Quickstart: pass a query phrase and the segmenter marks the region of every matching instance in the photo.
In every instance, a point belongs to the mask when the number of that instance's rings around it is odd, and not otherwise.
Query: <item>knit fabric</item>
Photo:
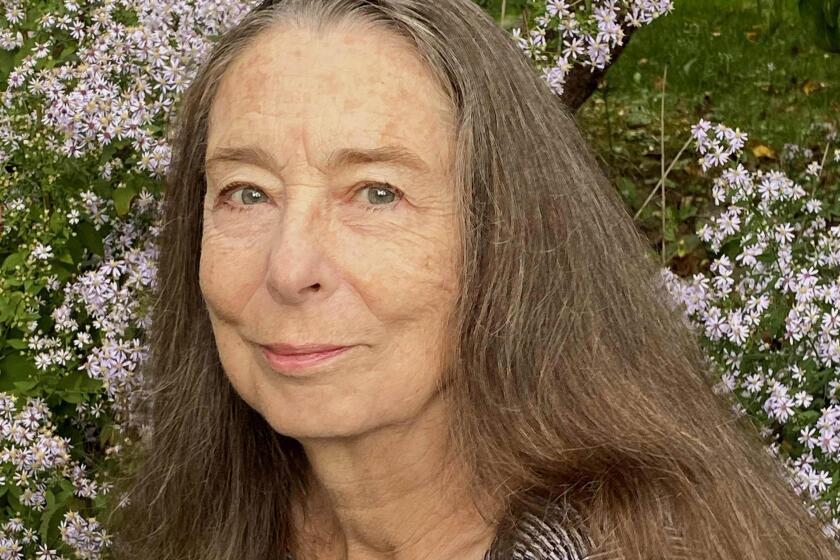
[[[592,541],[586,534],[577,529],[565,526],[555,517],[548,515],[543,519],[531,514],[525,514],[517,521],[513,550],[510,556],[506,558],[502,558],[500,553],[492,546],[486,553],[483,560],[587,560],[589,552],[594,548]],[[284,560],[295,560],[291,554],[287,553]]]
[[[508,557],[502,558],[501,554],[494,549],[495,541],[482,560],[586,560],[594,546],[589,536],[579,529],[564,524],[560,515],[551,515],[560,511],[556,509],[550,509],[548,514],[541,518],[529,513],[524,514],[517,522],[512,552]]]

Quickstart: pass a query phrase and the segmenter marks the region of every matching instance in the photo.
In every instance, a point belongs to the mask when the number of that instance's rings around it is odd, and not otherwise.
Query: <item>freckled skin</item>
[[[315,481],[311,500],[294,506],[297,558],[350,559],[481,558],[494,536],[467,495],[463,467],[446,449],[445,401],[435,390],[438,360],[445,337],[443,322],[455,302],[458,276],[455,269],[458,246],[453,178],[446,175],[454,141],[454,119],[450,105],[429,71],[406,44],[384,31],[349,27],[317,35],[299,28],[276,28],[258,38],[227,71],[212,107],[207,151],[256,143],[274,155],[278,171],[240,162],[208,167],[200,271],[200,281],[224,371],[237,392],[277,431],[302,442]],[[299,379],[270,370],[257,344],[274,342],[354,344],[355,348],[318,373]],[[377,147],[399,143],[419,156],[430,168],[424,173],[378,163],[327,171],[324,162],[333,149]],[[403,198],[371,196],[369,182],[387,183],[404,193]],[[220,198],[221,190],[235,181],[252,185],[247,201],[242,189]],[[314,521],[303,527],[298,506]]]
[[[453,303],[456,278],[452,264],[456,245],[453,184],[444,169],[453,140],[448,103],[425,68],[406,47],[385,35],[348,36],[340,31],[314,38],[308,31],[291,29],[262,35],[226,73],[212,107],[208,151],[253,143],[268,149],[284,167],[280,175],[252,164],[228,163],[208,168],[200,278],[224,370],[239,393],[280,432],[293,437],[328,437],[354,435],[415,416],[431,397],[436,372],[432,366],[443,316]],[[359,344],[331,368],[306,379],[287,378],[269,369],[256,344],[283,341]],[[345,168],[328,175],[321,166],[332,149],[347,147],[371,147],[398,142],[418,154],[431,168],[427,174],[379,163]],[[265,194],[265,201],[246,204],[240,193],[225,205],[218,192],[233,181],[249,183]],[[356,192],[367,181],[385,181],[404,192],[404,198],[370,202],[368,189]],[[364,208],[390,206],[376,213]]]

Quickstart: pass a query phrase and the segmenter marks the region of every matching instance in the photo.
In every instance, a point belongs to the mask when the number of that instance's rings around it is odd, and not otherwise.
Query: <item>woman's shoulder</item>
[[[485,556],[485,560],[586,560],[593,544],[588,535],[581,527],[581,521],[576,511],[568,506],[562,507],[553,504],[540,515],[525,512],[517,521],[510,555],[503,559],[499,553],[492,548]]]
[[[580,529],[580,519],[575,511],[569,507],[562,508],[555,505],[550,507],[541,515],[526,513],[519,517],[516,524],[514,540],[510,555],[503,558],[501,552],[493,546],[486,554],[483,560],[587,560],[593,547],[592,542],[584,530]],[[294,560],[291,553],[287,552],[283,560]]]

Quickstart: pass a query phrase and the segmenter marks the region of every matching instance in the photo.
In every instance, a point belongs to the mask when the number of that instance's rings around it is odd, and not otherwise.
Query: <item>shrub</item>
[[[99,558],[107,552],[110,536],[97,520],[111,486],[109,476],[123,451],[144,436],[146,423],[135,405],[147,399],[139,372],[147,354],[142,335],[149,326],[150,298],[155,286],[156,240],[161,212],[161,180],[169,166],[170,150],[166,136],[179,98],[214,37],[235,23],[254,3],[237,0],[3,0],[5,23],[0,32],[0,83],[5,88],[0,109],[0,162],[3,166],[0,208],[0,512],[0,553],[10,558]],[[758,371],[764,376],[744,408],[767,426],[784,421],[787,437],[777,450],[798,457],[794,469],[809,490],[836,497],[836,380],[830,376],[837,351],[836,331],[814,333],[813,307],[825,309],[837,294],[807,275],[779,285],[779,293],[791,297],[801,284],[810,298],[799,302],[792,320],[798,368],[784,375],[755,368],[751,357],[736,369],[731,363],[724,383],[731,387]],[[545,10],[528,40],[513,32],[521,47],[536,57],[543,56],[541,32],[553,16],[565,26],[567,44],[558,70],[543,72],[556,92],[571,65],[595,68],[608,63],[606,51],[620,45],[619,16],[629,25],[642,24],[671,9],[671,1],[594,2],[590,12],[558,0],[534,4]],[[820,221],[800,231],[784,229],[781,238],[823,239],[823,260],[812,261],[818,275],[836,265],[837,233],[819,234]],[[741,334],[749,313],[734,314],[739,300],[706,299],[695,315],[720,307],[733,331]],[[756,336],[752,328],[735,342],[723,336],[710,342],[709,355],[726,360]],[[764,225],[764,214],[750,221],[746,211],[735,211],[725,224],[740,219],[746,233]],[[703,293],[732,298],[730,280],[713,280]],[[751,176],[750,181],[777,181],[772,188],[787,193],[793,186],[774,175]],[[721,276],[739,278],[730,261],[721,260],[715,267]],[[698,301],[697,288],[685,287],[674,292],[688,301]],[[779,249],[791,266],[801,253],[792,239],[789,253]],[[747,243],[774,243],[773,229],[763,237],[745,237]],[[767,409],[756,405],[758,395],[771,395],[774,399]],[[799,444],[788,431],[813,428]],[[771,301],[767,313],[780,313],[781,305]],[[761,263],[771,252],[752,255]],[[782,328],[775,314],[770,329]],[[801,459],[804,448],[813,459]]]
[[[690,131],[704,170],[714,173],[712,195],[720,213],[697,232],[715,255],[710,272],[682,280],[666,268],[662,272],[669,292],[685,310],[689,326],[696,332],[720,378],[716,391],[735,392],[738,412],[749,417],[767,439],[769,451],[790,468],[791,484],[797,493],[809,492],[834,519],[824,530],[828,536],[840,537],[840,505],[837,498],[840,485],[840,274],[840,226],[831,224],[830,219],[840,216],[840,200],[836,195],[837,186],[824,185],[827,166],[839,167],[840,151],[827,148],[838,139],[835,131],[830,131],[822,161],[806,161],[794,180],[778,169],[749,171],[737,160],[747,136],[722,125],[702,120]]]

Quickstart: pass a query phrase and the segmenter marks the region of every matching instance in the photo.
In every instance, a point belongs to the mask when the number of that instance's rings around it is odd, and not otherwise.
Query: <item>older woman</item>
[[[119,513],[117,558],[252,560],[576,558],[825,559],[837,557],[748,426],[732,416],[728,402],[712,393],[699,347],[656,280],[658,271],[615,192],[604,180],[568,113],[505,33],[471,0],[288,0],[264,3],[220,39],[185,96],[175,135],[148,377],[153,384],[152,434],[130,488],[130,505]]]

